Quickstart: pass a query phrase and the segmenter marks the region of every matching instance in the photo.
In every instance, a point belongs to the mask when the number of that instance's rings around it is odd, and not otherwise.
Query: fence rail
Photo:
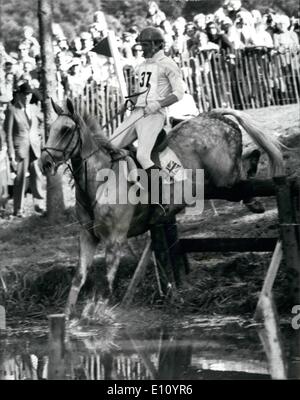
[[[237,109],[246,109],[298,103],[300,96],[300,74],[299,49],[293,50],[286,50],[284,53],[263,48],[247,48],[243,50],[239,50],[234,53],[210,51],[202,51],[190,57],[182,57],[178,60],[184,79],[187,84],[188,90],[193,96],[201,113],[217,107],[229,107]],[[99,84],[93,81],[86,85],[82,93],[76,97],[71,95],[78,111],[97,117],[109,136],[119,124],[123,117],[120,113],[123,103],[119,88],[107,82]],[[129,94],[134,93],[136,83],[132,67],[125,67],[124,72]]]

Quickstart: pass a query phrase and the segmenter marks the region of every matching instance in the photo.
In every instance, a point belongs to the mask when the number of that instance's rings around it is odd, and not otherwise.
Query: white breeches
[[[156,140],[165,123],[165,115],[160,112],[143,117],[144,109],[142,108],[136,108],[129,117],[120,124],[112,136],[111,142],[115,147],[121,148],[127,145],[136,139],[136,134],[138,139],[137,158],[142,167],[146,169],[154,165],[151,159],[151,153]]]

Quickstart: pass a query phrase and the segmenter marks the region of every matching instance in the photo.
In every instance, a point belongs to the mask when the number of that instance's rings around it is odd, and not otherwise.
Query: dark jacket
[[[35,104],[29,104],[28,106],[30,110],[30,121],[26,116],[23,105],[17,101],[12,104],[10,104],[6,112],[6,116],[4,124],[4,128],[7,136],[8,154],[10,158],[15,158],[16,160],[26,158],[30,152],[30,148],[32,150],[33,158],[34,159],[40,158],[41,146],[41,131],[42,115],[39,107]]]

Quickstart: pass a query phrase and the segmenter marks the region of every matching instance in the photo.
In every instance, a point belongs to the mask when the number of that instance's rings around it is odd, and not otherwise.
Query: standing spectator
[[[215,11],[214,16],[214,22],[216,22],[219,26],[223,20],[228,16],[228,5],[230,0],[223,0],[223,2],[222,6]]]
[[[262,16],[259,10],[253,9],[255,10],[251,10],[251,14],[253,19],[254,26],[260,22],[264,21],[263,20]]]
[[[81,48],[78,54],[85,54],[89,52],[94,46],[94,44],[92,36],[90,33],[85,31],[80,34],[81,44]]]
[[[135,70],[141,63],[145,61],[145,59],[143,56],[143,50],[141,45],[137,43],[132,47],[132,51],[133,57],[131,65],[132,65]]]
[[[205,15],[201,13],[194,16],[193,21],[193,22],[195,26],[198,31],[204,31],[205,29],[206,24],[205,19]]]
[[[40,87],[42,76],[42,60],[40,55],[35,56],[35,60],[36,64],[34,69],[30,72],[31,77],[31,81],[32,85],[35,89],[38,89]]]
[[[122,36],[121,54],[122,54],[124,58],[129,59],[133,58],[132,57],[132,47],[135,43],[135,41],[130,33],[131,32],[124,32]]]
[[[246,19],[252,19],[251,13],[243,7],[242,8],[242,4],[241,0],[230,0],[227,6],[228,14],[228,16],[234,23],[237,18],[239,13],[243,12],[243,17]]]
[[[96,11],[94,14],[93,18],[94,22],[94,28],[98,30],[99,33],[100,31],[101,38],[107,37],[108,27],[105,16],[106,15],[102,12],[104,11]]]
[[[7,102],[7,103],[11,101],[13,97],[13,94],[15,82],[15,78],[13,73],[12,72],[8,72],[5,74],[5,78],[3,83],[2,81],[1,94],[1,98],[3,102]]]
[[[300,20],[299,18],[291,17],[290,22],[290,24],[289,31],[295,32],[294,33],[297,35],[299,43],[300,41]]]
[[[238,29],[232,22],[230,18],[226,18],[223,22],[222,27],[225,36],[231,44],[231,45],[234,50],[241,49],[245,47],[245,45],[242,39],[241,34]]]
[[[255,32],[253,21],[251,14],[246,14],[242,12],[239,12],[236,19],[234,24],[238,34],[239,34],[241,42],[247,47],[252,45]]]
[[[196,28],[196,27],[193,22],[188,22],[185,27],[185,33],[187,37],[187,43],[186,41],[187,50],[190,51],[190,50],[195,44],[196,40],[195,36],[197,31]]]
[[[230,18],[228,17],[227,17],[222,21],[220,33],[221,39],[219,42],[220,48],[221,49],[227,52],[232,52],[235,48],[231,30],[233,26],[233,24]],[[213,41],[215,40],[210,40]]]
[[[21,42],[21,44],[24,44],[28,49],[28,53],[30,57],[34,57],[39,54],[40,54],[40,47],[37,39],[33,36],[34,32],[34,29],[30,26],[25,26],[23,29],[23,34],[24,38]]]
[[[150,1],[148,5],[148,20],[151,25],[155,27],[161,27],[161,23],[166,20],[166,16],[164,12],[160,10],[159,6],[158,5],[155,1]]]
[[[282,15],[280,18],[279,22],[276,24],[276,28],[274,32],[274,46],[279,52],[284,53],[287,49],[296,50],[298,50],[297,49],[299,45],[299,41],[297,36],[295,32],[288,30],[290,23],[288,16]]]
[[[19,51],[18,56],[18,60],[16,64],[15,63],[15,67],[16,77],[18,81],[24,72],[24,64],[25,62],[29,62],[33,65],[35,65],[35,59],[29,55],[29,50],[28,46],[24,43],[21,43],[18,48]]]
[[[223,48],[222,45],[222,39],[223,37],[218,31],[216,23],[212,22],[209,22],[206,26],[206,32],[208,40],[208,43],[213,43],[218,46],[216,48],[218,49]]]
[[[4,208],[8,200],[9,196],[8,186],[11,184],[10,179],[10,168],[7,156],[7,148],[6,137],[5,133],[3,129],[3,124],[5,116],[5,112],[6,104],[1,102],[0,105],[0,208]]]
[[[276,20],[277,18],[273,9],[268,9],[266,14],[263,15],[263,22],[264,22],[266,26],[266,30],[271,36],[273,41],[274,39],[274,31],[276,28]]]
[[[42,175],[36,160],[40,157],[41,143],[40,126],[42,122],[42,117],[40,109],[38,105],[30,103],[33,91],[29,84],[26,81],[19,86],[14,98],[7,110],[4,126],[7,138],[8,151],[8,155],[11,166],[16,174],[13,191],[14,215],[19,217],[23,216],[24,199],[26,187],[26,178],[29,171],[30,177],[29,182],[31,192],[33,196],[35,204],[35,211],[42,212],[39,200],[44,198],[42,185],[43,187]]]
[[[255,24],[255,33],[253,37],[253,45],[256,46],[260,47],[273,48],[274,44],[271,36],[270,33],[265,30],[265,25],[262,21]]]
[[[174,40],[174,31],[173,31],[171,23],[167,20],[164,20],[160,25],[160,27],[162,30],[164,34],[165,42],[165,46],[164,51],[165,49],[165,54],[169,56],[171,55],[171,50]]]
[[[174,38],[172,46],[172,53],[173,57],[181,55],[187,52],[187,37],[185,34],[185,27],[186,23],[184,19],[179,19],[179,18],[173,23]]]
[[[82,95],[86,82],[83,78],[82,73],[81,65],[81,61],[80,58],[76,57],[77,58],[74,58],[67,72],[66,77],[65,84],[67,93],[70,94],[75,97]]]
[[[20,75],[19,80],[23,81],[27,81],[31,85],[32,77],[31,73],[35,66],[35,62],[34,64],[30,61],[29,60],[25,60],[23,64],[23,72],[21,76]]]
[[[96,23],[91,23],[93,24],[89,25],[89,33],[91,34],[94,46],[101,41],[103,37],[101,32],[98,28],[98,24]]]

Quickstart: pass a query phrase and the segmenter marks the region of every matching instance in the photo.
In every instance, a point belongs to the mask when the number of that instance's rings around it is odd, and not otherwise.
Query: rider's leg
[[[135,124],[138,138],[137,159],[143,168],[146,169],[154,165],[151,159],[151,153],[157,138],[160,132],[163,128],[165,120],[165,116],[159,112],[138,120]]]
[[[151,159],[151,153],[157,138],[161,130],[163,129],[165,121],[165,116],[158,112],[159,113],[152,114],[137,122],[136,126],[138,141],[137,158],[141,165],[146,171],[148,175],[148,187],[151,191],[151,182],[154,186],[155,182],[151,181],[151,176],[153,177],[153,174],[151,175],[151,171],[157,169],[157,177],[160,169],[159,166],[155,165]],[[159,178],[157,187],[158,191],[158,203],[152,203],[155,207],[154,211],[155,213],[155,219],[156,219],[167,214],[168,208],[167,204],[162,204],[163,192],[164,188],[163,187],[162,179]]]
[[[142,118],[143,114],[143,110],[141,109],[137,109],[133,111],[131,115],[124,120],[117,128],[110,139],[110,143],[114,146],[118,148],[122,148],[127,146],[133,142],[136,138],[134,134],[136,122],[139,118],[144,119]]]

